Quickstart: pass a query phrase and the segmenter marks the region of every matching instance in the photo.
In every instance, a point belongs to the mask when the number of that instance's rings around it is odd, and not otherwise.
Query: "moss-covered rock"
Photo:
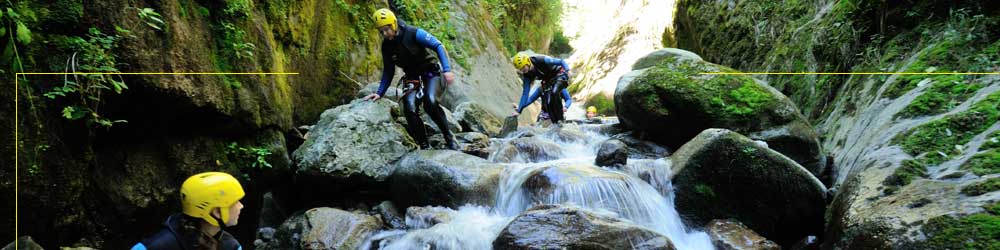
[[[693,56],[680,52],[655,52],[640,60],[637,66],[651,65],[635,75],[626,75],[619,83],[614,99],[617,112],[623,124],[644,136],[671,147],[678,147],[706,128],[726,128],[748,135],[752,138],[765,141],[774,149],[785,154],[800,163],[817,176],[824,171],[825,161],[821,154],[817,135],[789,99],[769,86],[744,75],[702,75],[706,72],[734,73],[732,69],[698,60]],[[666,123],[670,129],[663,128]]]
[[[983,132],[1000,119],[1000,91],[989,95],[984,99],[974,104],[969,110],[947,116],[919,126],[897,136],[894,141],[902,146],[905,151],[915,156],[928,153],[927,158],[929,163],[936,164],[949,159],[961,151],[955,145],[965,145],[975,136]]]
[[[707,129],[672,154],[673,166],[672,182],[676,190],[676,204],[679,214],[696,223],[706,223],[713,219],[737,219],[762,235],[783,245],[790,245],[809,235],[819,235],[822,231],[826,189],[810,172],[790,159],[735,132],[722,129]],[[793,224],[797,227],[786,227]]]
[[[1000,178],[990,178],[984,181],[972,183],[972,184],[962,188],[962,193],[967,195],[974,196],[982,195],[988,193],[1000,190]]]
[[[994,149],[977,154],[964,163],[960,168],[966,170],[968,170],[974,174],[982,176],[984,175],[1000,173],[1000,151]]]
[[[980,213],[966,216],[941,216],[928,220],[923,226],[923,230],[926,235],[926,240],[917,242],[912,244],[912,249],[1000,249],[1000,215],[984,213]]]

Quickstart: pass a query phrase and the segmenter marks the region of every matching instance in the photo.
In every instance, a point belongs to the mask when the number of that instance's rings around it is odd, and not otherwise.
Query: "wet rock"
[[[501,130],[498,135],[498,137],[503,138],[518,130],[518,118],[515,116],[509,116],[504,119],[504,121]]]
[[[456,208],[467,203],[472,203],[486,205],[493,205],[493,200],[499,180],[500,166],[478,157],[451,150],[419,150],[407,154],[396,163],[396,169],[391,178],[391,190],[394,203],[401,207],[431,205],[444,206]]]
[[[468,154],[477,156],[486,159],[492,152],[489,138],[484,134],[477,132],[463,132],[455,134],[455,137],[459,145],[461,151]],[[435,135],[430,137],[430,143],[433,148],[445,148],[445,142],[442,135]]]
[[[289,217],[274,234],[273,240],[262,244],[258,249],[267,250],[274,250],[339,249],[356,249],[371,235],[381,229],[382,222],[378,218],[364,214],[345,211],[333,208],[321,207],[307,210],[300,214]]]
[[[11,242],[2,248],[2,250],[44,250],[41,246],[34,242],[30,236],[22,236],[17,238],[15,242]]]
[[[732,220],[712,220],[706,227],[706,231],[712,240],[713,245],[719,250],[779,250],[782,248],[775,243],[757,234],[738,221]]]
[[[408,207],[406,213],[406,224],[409,229],[425,229],[441,223],[447,223],[453,219],[455,211],[444,207],[432,206],[425,206],[421,207]]]
[[[362,98],[370,94],[377,93],[378,88],[379,86],[379,82],[374,82],[368,84],[363,88],[359,90],[355,96],[356,100]],[[393,86],[389,86],[384,94],[381,98],[388,98],[391,100],[396,101],[400,97],[403,92],[395,87]]]
[[[769,85],[747,76],[723,75],[701,75],[700,72],[732,72],[729,68],[698,60],[691,60],[682,53],[676,51],[662,53],[656,52],[647,59],[641,59],[637,66],[650,66],[625,75],[620,80],[615,93],[615,107],[623,125],[639,133],[641,138],[648,138],[655,142],[674,148],[679,147],[706,128],[726,128],[768,143],[769,147],[791,158],[817,176],[825,171],[826,161],[821,152],[818,136],[809,123],[790,99]],[[670,129],[664,129],[664,124],[669,124]]]
[[[735,132],[723,129],[707,129],[680,148],[673,156],[672,182],[675,188],[677,210],[687,219],[696,223],[706,223],[713,219],[735,219],[744,223],[751,229],[780,244],[789,245],[808,235],[817,235],[822,232],[826,189],[820,181],[797,163],[775,151],[761,146],[750,139]],[[798,225],[793,228],[786,225]]]
[[[480,132],[492,136],[496,136],[500,134],[501,128],[503,125],[503,121],[494,114],[487,111],[477,103],[473,102],[464,102],[456,106],[455,109],[454,115],[463,128],[468,128],[470,132]]]
[[[394,204],[390,201],[384,201],[372,209],[375,213],[380,215],[383,221],[389,228],[396,229],[402,229],[406,227],[405,221]]]
[[[544,203],[562,202],[564,200],[553,200],[553,198],[558,197],[565,199],[571,197],[567,197],[566,190],[574,190],[597,183],[609,182],[618,183],[625,183],[625,176],[591,166],[585,165],[554,165],[540,168],[533,170],[523,185],[525,190],[529,192],[531,201],[535,203],[539,202]]]
[[[504,163],[526,163],[547,161],[557,159],[563,155],[563,149],[557,144],[534,137],[524,137],[510,140],[500,146],[492,157],[492,161]]]
[[[268,192],[263,195],[261,203],[260,215],[259,216],[260,219],[258,223],[259,227],[278,227],[286,220],[288,213],[283,209],[278,201],[276,201],[272,192]]]
[[[392,120],[392,112],[398,112],[396,104],[388,100],[370,101],[356,100],[348,104],[325,111],[317,124],[310,133],[311,135],[303,145],[293,153],[293,158],[298,167],[297,175],[338,180],[353,178],[371,182],[385,180],[392,171],[393,162],[416,146],[403,127]]]
[[[622,141],[615,139],[610,139],[601,143],[594,163],[599,166],[615,166],[620,167],[627,164],[628,154],[628,147]]]
[[[633,137],[631,132],[613,135],[611,137],[620,141],[626,144],[630,157],[634,158],[651,159],[656,159],[668,156],[670,155],[670,150],[656,143],[642,140]]]
[[[621,134],[619,133],[625,132],[623,128],[617,123],[612,123],[610,124],[592,124],[580,125],[581,130],[593,132],[608,135]]]
[[[257,230],[256,237],[253,243],[257,249],[262,249],[275,240],[274,236],[277,230],[272,227],[262,227]]]
[[[667,237],[644,228],[607,215],[593,213],[574,206],[558,205],[542,205],[530,209],[517,217],[506,226],[497,238],[493,242],[493,248],[498,250],[513,249],[675,249],[672,243]]]

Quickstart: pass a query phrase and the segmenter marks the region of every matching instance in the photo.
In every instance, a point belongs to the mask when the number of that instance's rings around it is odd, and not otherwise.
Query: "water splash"
[[[583,129],[573,124],[565,124],[548,129],[526,128],[507,138],[493,140],[493,143],[506,143],[518,137],[531,135],[541,142],[557,145],[562,152],[558,159],[532,163],[506,163],[504,167],[493,207],[462,206],[452,214],[452,220],[423,229],[385,231],[371,237],[366,244],[366,248],[378,243],[378,249],[491,249],[493,240],[511,220],[532,206],[543,204],[572,204],[593,212],[614,216],[664,235],[679,249],[714,249],[707,233],[686,228],[674,207],[672,189],[669,178],[670,162],[664,159],[629,159],[629,163],[622,169],[603,168],[593,165],[600,143],[608,139],[608,135]]]

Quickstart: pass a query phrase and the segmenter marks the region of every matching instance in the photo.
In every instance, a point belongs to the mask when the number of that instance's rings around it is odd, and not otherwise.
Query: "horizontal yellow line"
[[[1000,72],[922,72],[702,72],[703,75],[1000,75]]]
[[[300,73],[294,72],[30,72],[28,73],[16,73],[16,75],[92,75],[297,75]]]

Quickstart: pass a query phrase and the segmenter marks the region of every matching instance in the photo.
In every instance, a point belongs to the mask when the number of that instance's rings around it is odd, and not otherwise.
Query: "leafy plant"
[[[143,8],[141,9],[137,9],[139,18],[148,26],[154,29],[162,31],[167,24],[162,20],[162,16],[153,9],[151,8]]]
[[[261,147],[243,147],[234,141],[226,146],[226,154],[232,157],[235,157],[240,168],[251,168],[259,169],[268,168],[272,168],[272,165],[266,160],[267,156],[271,155],[272,153],[269,149]]]
[[[67,73],[61,85],[54,87],[43,95],[51,100],[66,98],[69,102],[62,110],[63,117],[70,120],[76,120],[85,119],[89,125],[97,125],[106,128],[118,123],[126,123],[126,120],[112,120],[101,115],[99,110],[105,91],[112,91],[116,94],[120,94],[128,88],[121,76],[113,74],[109,75],[98,73],[105,72],[113,73],[118,71],[115,65],[115,58],[110,51],[121,37],[117,35],[106,35],[96,28],[90,28],[87,40],[80,37],[66,37],[58,40],[59,46],[75,51],[67,61],[66,69]],[[83,72],[78,74],[78,70]]]
[[[32,41],[32,32],[25,23],[27,18],[21,15],[11,7],[6,7],[5,10],[0,10],[0,37],[8,37],[7,45],[3,52],[2,57],[0,57],[0,65],[10,65],[10,72],[23,71],[23,62],[20,57],[17,45],[29,45]]]

